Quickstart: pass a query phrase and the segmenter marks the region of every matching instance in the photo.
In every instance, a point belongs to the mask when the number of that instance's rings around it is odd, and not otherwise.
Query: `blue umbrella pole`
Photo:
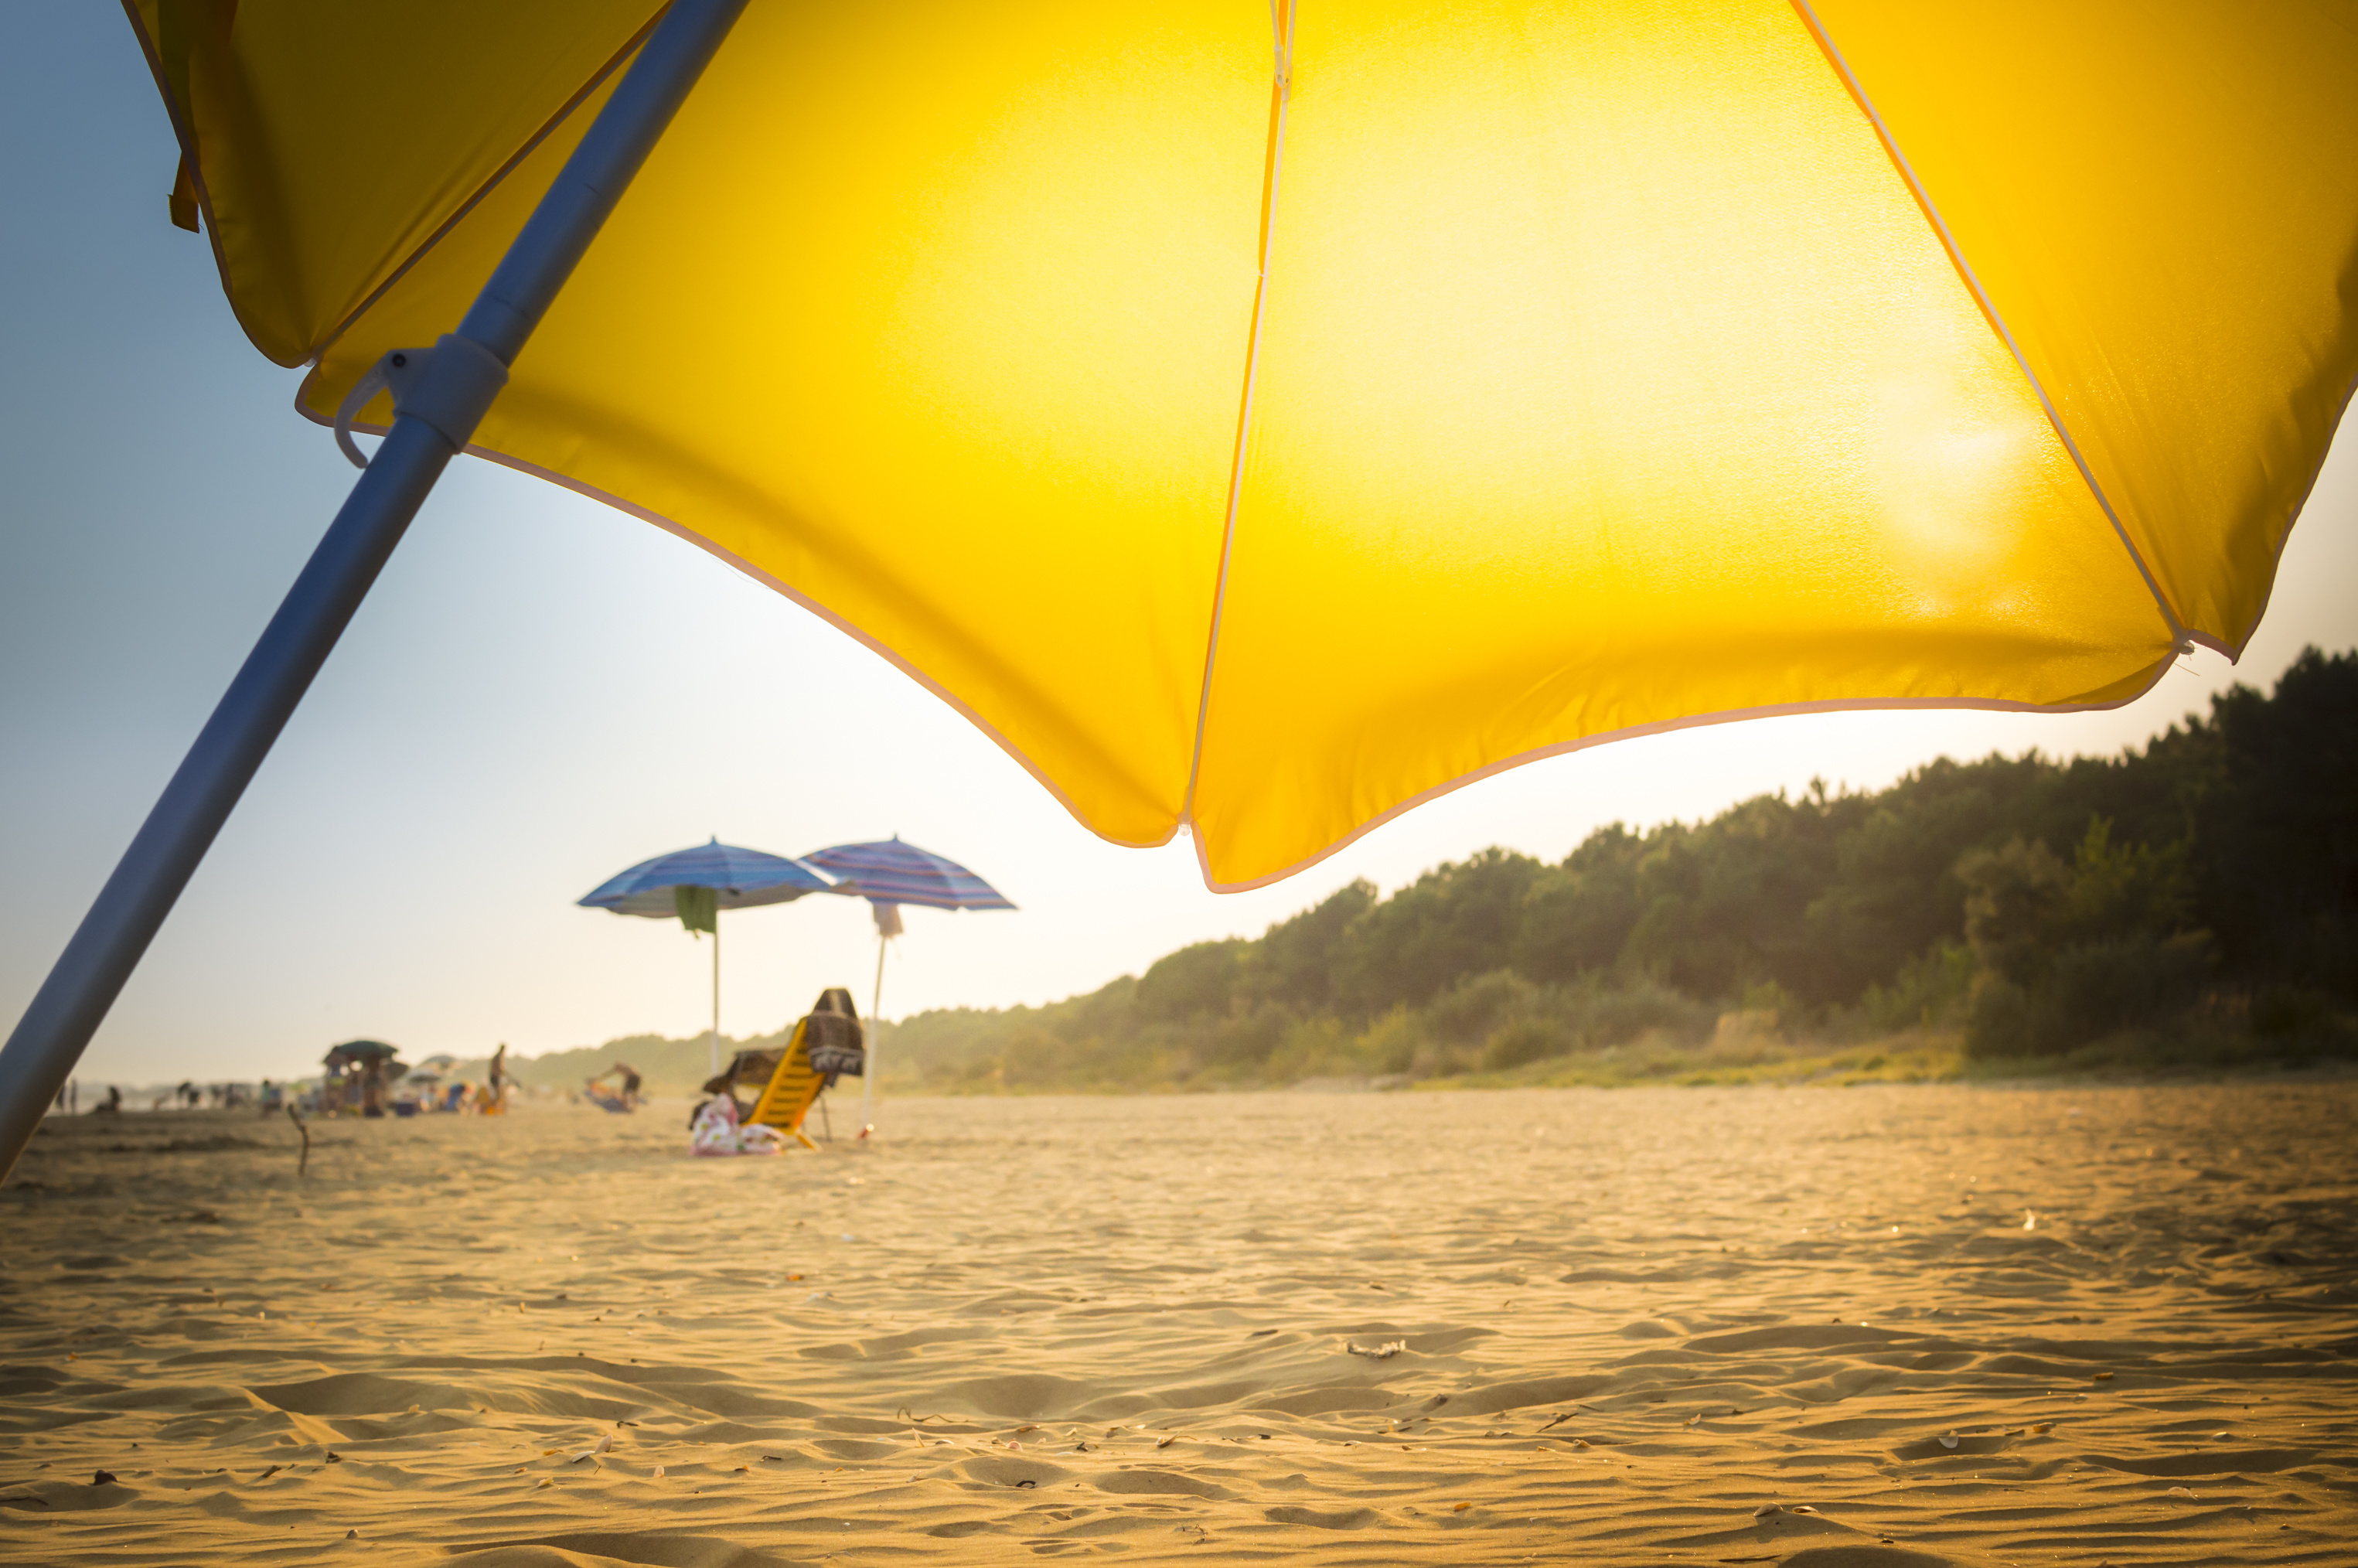
[[[427,360],[393,427],[0,1053],[0,1177],[13,1168],[56,1095],[444,468],[467,443],[519,351],[742,10],[746,0],[675,0],[460,324]]]

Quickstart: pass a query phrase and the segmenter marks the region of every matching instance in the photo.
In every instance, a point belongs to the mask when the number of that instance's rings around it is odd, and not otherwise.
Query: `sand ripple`
[[[0,1202],[0,1559],[51,1563],[308,1563],[344,1555],[513,1568],[620,1563],[713,1568],[1091,1557],[1329,1563],[1777,1562],[1793,1568],[1909,1568],[1993,1562],[2351,1563],[2358,1332],[2358,1086],[2288,1082],[2222,1087],[1767,1089],[911,1102],[894,1107],[891,1143],[771,1161],[692,1162],[672,1107],[629,1120],[589,1112],[334,1126],[298,1183],[289,1127],[200,1113],[52,1125]]]

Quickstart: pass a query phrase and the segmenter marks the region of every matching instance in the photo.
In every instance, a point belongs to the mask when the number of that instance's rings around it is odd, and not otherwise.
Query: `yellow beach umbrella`
[[[2133,698],[2190,642],[2240,649],[2358,369],[2358,5],[2131,0],[1525,0],[787,5],[641,0],[380,5],[132,0],[187,156],[176,211],[210,232],[233,307],[263,353],[310,370],[302,410],[381,430],[399,407],[444,440],[611,502],[730,561],[878,648],[990,732],[1098,834],[1144,846],[1188,827],[1213,887],[1282,877],[1415,801],[1513,762],[1625,734],[1748,715],[1898,704],[2080,708]],[[645,117],[623,78],[683,105],[635,178],[598,148]],[[559,267],[526,217],[568,206],[594,213]],[[363,482],[442,459],[396,431]]]
[[[1110,5],[752,6],[519,361],[474,449],[624,506],[742,568],[872,643],[983,726],[1098,834],[1144,846],[1189,823],[1216,888],[1280,877],[1419,796],[1541,752],[1703,718],[1888,702],[2087,707],[2138,694],[2187,636],[2234,651],[2255,627],[2276,556],[2358,371],[2358,5],[1900,3],[1897,0],[1293,5]],[[198,186],[211,201],[229,296],[265,353],[314,368],[301,404],[325,420],[380,354],[451,330],[597,105],[596,80],[649,19],[648,4],[555,6],[460,5],[241,11],[218,79],[193,72]]]

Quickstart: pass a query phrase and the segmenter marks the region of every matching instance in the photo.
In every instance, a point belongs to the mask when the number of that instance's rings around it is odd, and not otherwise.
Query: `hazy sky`
[[[2266,685],[2304,643],[2358,644],[2358,438],[2344,438],[2285,557],[2269,618],[2239,670],[2201,653],[2128,710],[2067,717],[1923,712],[1779,719],[1625,742],[1517,770],[1417,810],[1294,880],[1247,895],[1206,892],[1187,846],[1120,850],[1089,836],[1007,757],[914,684],[806,612],[649,525],[491,464],[461,460],[415,526],[92,1047],[81,1076],[135,1082],[312,1071],[328,1044],[363,1033],[429,1052],[546,1051],[646,1030],[684,1035],[705,1023],[708,951],[676,926],[576,909],[573,900],[626,864],[713,836],[784,854],[892,833],[968,862],[1022,905],[1019,914],[911,914],[887,984],[886,1011],[1044,1000],[1094,987],[1188,941],[1259,930],[1357,876],[1393,888],[1431,864],[1496,842],[1557,858],[1596,825],[1704,816],[1750,794],[1826,779],[1873,787],[1940,753],[2109,752],[2162,729],[2236,677]],[[291,412],[297,382],[246,344],[222,298],[207,243],[166,221],[177,148],[120,11],[84,0],[16,0],[0,73],[0,1025],[12,1025],[352,480],[330,437]],[[864,1007],[875,948],[863,903],[821,898],[725,917],[727,1031],[774,1029],[828,984],[852,984]]]

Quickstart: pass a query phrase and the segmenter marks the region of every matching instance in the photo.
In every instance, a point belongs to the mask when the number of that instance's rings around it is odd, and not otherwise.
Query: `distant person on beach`
[[[119,1087],[110,1086],[106,1101],[93,1105],[92,1114],[120,1115],[122,1111],[123,1095]]]
[[[643,1079],[636,1069],[625,1063],[615,1063],[586,1081],[584,1094],[590,1103],[605,1110],[615,1112],[633,1112],[638,1108]],[[609,1078],[619,1078],[620,1089],[610,1089],[605,1086]]]

